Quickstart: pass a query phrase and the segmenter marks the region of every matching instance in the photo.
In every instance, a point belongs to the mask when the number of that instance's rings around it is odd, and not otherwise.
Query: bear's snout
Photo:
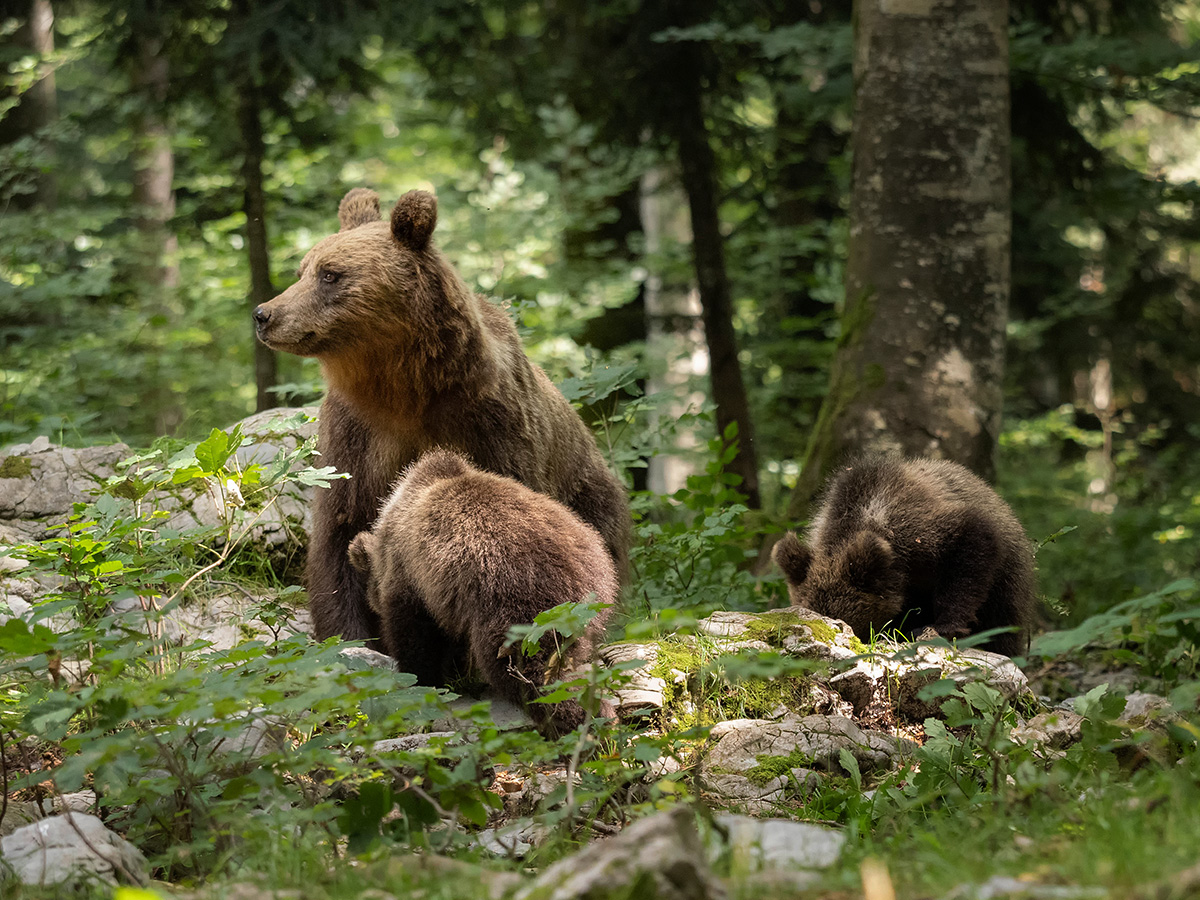
[[[255,321],[260,328],[268,323],[271,317],[271,312],[267,309],[265,304],[260,304],[253,310],[253,316]]]

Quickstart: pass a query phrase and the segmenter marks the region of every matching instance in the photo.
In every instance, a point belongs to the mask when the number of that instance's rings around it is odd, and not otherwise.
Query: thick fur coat
[[[920,459],[873,458],[855,461],[839,470],[829,482],[804,544],[791,532],[777,543],[772,554],[787,579],[791,603],[846,621],[862,640],[887,627],[917,634],[930,627],[944,638],[957,638],[999,627],[1015,627],[1015,631],[994,637],[986,648],[1011,656],[1025,652],[1035,607],[1035,581],[1032,548],[1014,513],[987,483],[954,462]]]
[[[599,533],[565,506],[510,479],[478,470],[460,454],[436,449],[422,456],[399,480],[372,529],[356,536],[350,547],[351,562],[367,576],[369,604],[381,619],[383,647],[424,684],[435,683],[454,648],[465,647],[472,663],[494,689],[511,700],[529,702],[549,677],[591,661],[617,599],[619,587],[615,566]],[[556,652],[554,635],[543,636],[538,654],[525,658],[518,647],[504,649],[507,632],[514,624],[531,624],[538,614],[559,604],[581,602],[590,597],[611,605],[593,619],[582,637]],[[578,726],[585,714],[577,702],[530,705],[529,710],[542,729],[557,734]],[[415,611],[429,618],[435,630],[414,630]]]
[[[352,475],[317,493],[306,573],[314,633],[317,638],[376,639],[381,632],[378,617],[367,605],[365,579],[348,561],[348,544],[358,533],[369,528],[398,474],[427,450],[439,446],[462,452],[477,467],[510,477],[569,506],[599,532],[622,578],[626,570],[632,520],[623,485],[607,468],[590,430],[542,371],[525,357],[516,329],[503,309],[469,291],[455,270],[431,242],[438,214],[434,196],[421,190],[407,193],[396,203],[389,221],[381,221],[378,195],[367,189],[350,190],[339,206],[340,231],[320,241],[302,260],[297,283],[254,311],[258,337],[271,348],[320,360],[328,389],[319,417],[320,462]]]

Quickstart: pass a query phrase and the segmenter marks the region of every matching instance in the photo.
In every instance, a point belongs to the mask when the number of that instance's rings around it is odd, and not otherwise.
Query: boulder
[[[143,884],[147,882],[147,861],[138,849],[108,828],[95,816],[78,813],[68,813],[26,825],[0,839],[0,859],[11,868],[18,880],[25,885],[42,886],[87,881],[117,882]]]
[[[515,893],[516,900],[595,900],[616,896],[635,896],[642,900],[723,900],[726,896],[725,889],[712,873],[705,857],[690,808],[679,806],[634,822],[614,837],[591,844],[579,852],[552,864],[531,883]]]
[[[728,849],[731,853],[731,869],[734,874],[756,872],[768,869],[824,869],[833,865],[838,859],[846,840],[844,833],[829,827],[779,818],[758,818],[721,812],[714,817],[715,824],[726,833]]]

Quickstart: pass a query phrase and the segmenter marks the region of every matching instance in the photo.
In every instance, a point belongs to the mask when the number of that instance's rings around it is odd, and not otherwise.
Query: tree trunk
[[[711,386],[719,434],[724,436],[730,425],[737,424],[739,451],[730,468],[742,478],[741,491],[752,509],[760,506],[756,450],[748,401],[738,354],[738,342],[734,327],[730,285],[726,269],[717,200],[716,164],[704,117],[697,47],[685,43],[679,54],[678,112],[674,127],[684,189],[687,196],[693,236],[692,249],[710,361]]]
[[[170,226],[175,213],[175,195],[173,189],[174,159],[166,110],[169,81],[169,69],[161,38],[147,31],[137,35],[137,48],[132,79],[140,95],[141,106],[134,120],[132,200],[140,239],[136,264],[137,287],[144,299],[148,319],[170,323],[178,319],[174,291],[179,286],[178,241]],[[183,421],[183,408],[177,395],[172,391],[170,373],[158,371],[161,364],[170,367],[157,353],[152,356],[150,373],[151,395],[148,399],[154,413],[156,434],[173,434]],[[172,340],[165,326],[154,330],[164,342]]]
[[[141,93],[143,105],[136,119],[134,144],[135,150],[132,201],[136,210],[137,226],[143,237],[143,274],[146,284],[153,289],[170,289],[178,286],[177,239],[168,226],[175,213],[175,197],[173,189],[174,161],[165,109],[169,83],[168,60],[162,52],[162,39],[139,35],[137,60],[134,81]]]
[[[244,210],[246,217],[246,242],[250,271],[250,290],[249,297],[251,309],[273,298],[274,290],[270,279],[269,252],[265,222],[265,195],[262,170],[265,151],[262,131],[260,102],[257,88],[252,84],[243,85],[238,107],[238,119],[243,148],[242,178],[244,191]],[[277,362],[275,353],[255,338],[256,409],[260,411],[274,407],[276,403],[275,394],[270,390],[277,382]]]
[[[41,58],[39,66],[44,75],[20,96],[17,105],[9,110],[0,121],[0,144],[9,144],[26,135],[38,139],[44,157],[40,169],[33,178],[33,191],[13,194],[14,206],[25,210],[34,207],[53,208],[57,201],[57,186],[52,167],[53,147],[47,138],[39,134],[57,119],[57,100],[55,76],[49,60],[54,51],[54,15],[50,0],[28,0],[23,4],[5,4],[4,11],[16,18],[24,18],[24,22],[9,38],[14,45]]]
[[[831,468],[847,453],[891,452],[954,459],[990,479],[1001,414],[1004,341],[1010,278],[1010,195],[1007,0],[859,0],[855,7],[855,96],[850,248],[840,343],[832,366],[830,388],[807,451],[788,512],[793,521],[807,518],[811,499]]]
[[[675,427],[684,414],[702,409],[705,397],[694,388],[708,372],[708,354],[701,325],[702,310],[695,286],[669,277],[665,263],[670,245],[686,245],[691,236],[683,210],[685,201],[678,187],[660,166],[647,171],[641,181],[641,218],[645,240],[645,266],[647,273],[644,289],[646,326],[647,394],[664,398],[651,409],[650,432],[663,442],[648,464],[647,487],[656,494],[670,495],[686,486],[687,477],[699,471],[699,443],[693,429]]]

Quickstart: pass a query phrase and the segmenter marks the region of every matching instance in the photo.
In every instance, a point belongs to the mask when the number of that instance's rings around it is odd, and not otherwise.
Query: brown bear
[[[847,622],[862,640],[887,625],[917,635],[930,628],[948,640],[999,627],[1015,627],[1015,631],[994,636],[985,648],[1010,656],[1025,652],[1035,607],[1034,563],[1031,546],[1015,514],[990,486],[961,465],[945,460],[883,458],[860,459],[840,469],[829,482],[808,533],[808,547],[790,532],[774,546],[773,557],[786,576],[792,603]]]
[[[632,518],[623,485],[608,469],[591,432],[542,370],[525,357],[516,329],[504,310],[471,292],[431,240],[438,212],[434,195],[412,190],[397,201],[389,221],[381,221],[378,195],[363,188],[347,193],[338,209],[341,230],[319,242],[301,261],[298,282],[254,311],[258,338],[274,349],[319,359],[328,390],[320,412],[318,447],[322,463],[352,475],[316,495],[306,573],[314,635],[321,640],[337,634],[348,640],[371,640],[379,637],[379,619],[367,606],[365,582],[346,557],[350,541],[372,523],[397,474],[435,445],[460,451],[480,468],[510,477],[567,505],[601,534],[622,578],[626,570]],[[416,609],[409,629],[432,637],[436,629],[426,615]]]
[[[599,533],[562,504],[515,481],[474,468],[461,454],[433,449],[404,471],[371,530],[360,533],[350,545],[350,562],[367,576],[369,605],[381,619],[383,648],[413,672],[436,676],[453,646],[464,646],[473,665],[493,688],[510,700],[529,703],[548,679],[590,661],[611,617],[620,587],[614,564]],[[556,653],[553,633],[543,636],[538,654],[526,657],[518,646],[504,647],[511,625],[532,624],[536,615],[557,605],[591,599],[608,604],[568,648]],[[530,704],[529,709],[540,729],[555,736],[577,727],[585,718],[582,707],[575,700],[556,704]],[[433,643],[410,629],[414,608],[431,616],[444,638]]]

